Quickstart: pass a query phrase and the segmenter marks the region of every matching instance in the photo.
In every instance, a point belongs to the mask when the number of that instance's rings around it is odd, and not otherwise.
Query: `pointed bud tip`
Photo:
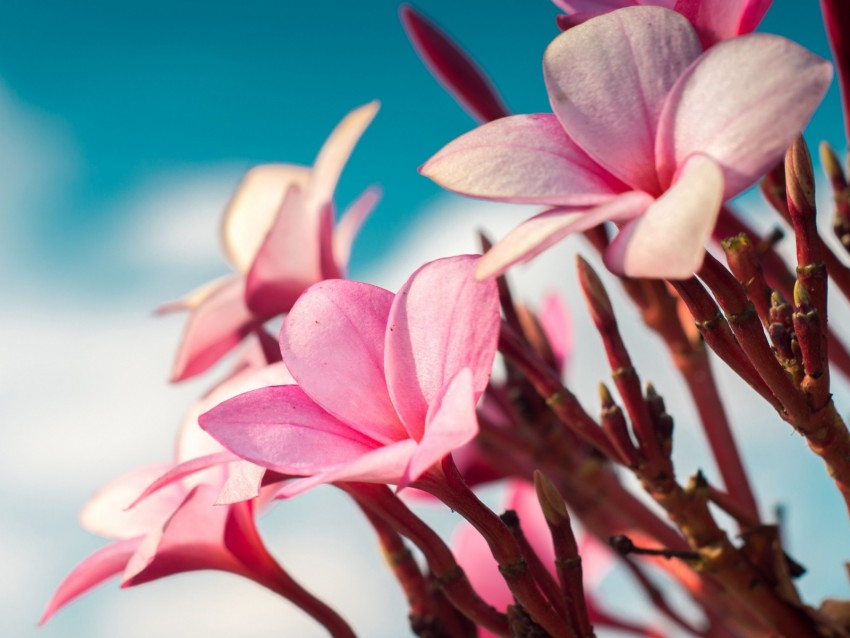
[[[569,523],[569,516],[565,506],[563,498],[555,485],[539,470],[534,470],[534,484],[538,500],[545,518],[550,525],[560,525],[564,523]]]
[[[600,382],[598,391],[601,405],[603,409],[608,409],[616,405],[608,387],[604,383]]]
[[[801,213],[813,213],[815,204],[815,186],[811,158],[806,144],[801,136],[791,146],[786,153],[785,166],[787,196],[789,203]]]
[[[838,157],[834,150],[828,142],[822,141],[819,146],[819,152],[821,163],[826,174],[831,181],[844,181],[845,177]]]
[[[576,261],[580,284],[584,293],[586,299],[591,308],[595,321],[605,322],[614,320],[613,308],[607,293],[601,280],[598,275],[589,263],[582,257],[578,255]]]

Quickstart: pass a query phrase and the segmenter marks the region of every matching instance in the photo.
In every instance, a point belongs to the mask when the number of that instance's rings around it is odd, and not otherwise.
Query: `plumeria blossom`
[[[455,535],[452,545],[458,561],[475,589],[486,602],[501,610],[515,603],[513,596],[501,574],[484,538],[469,524],[463,524]],[[596,628],[605,627],[636,635],[653,637],[662,635],[653,629],[628,622],[609,613],[601,608],[592,593],[593,587],[598,586],[614,566],[614,557],[610,550],[590,536],[584,535],[580,543],[586,604],[591,622]],[[550,532],[539,506],[534,488],[530,484],[520,481],[512,481],[508,491],[507,508],[516,512],[524,535],[535,552],[555,577],[555,557]],[[495,638],[493,634],[483,629],[478,634],[484,638]]]
[[[247,173],[226,210],[222,227],[222,242],[235,274],[202,286],[182,300],[163,306],[162,311],[187,310],[191,313],[170,375],[174,382],[202,373],[249,334],[255,333],[262,338],[262,324],[269,319],[288,311],[301,292],[317,281],[345,276],[352,243],[358,231],[380,196],[378,189],[368,189],[349,207],[335,227],[333,196],[340,174],[355,145],[378,111],[378,102],[372,102],[349,113],[329,136],[312,167],[284,164],[259,165]]]
[[[280,338],[283,359],[299,385],[265,387],[228,400],[201,417],[200,425],[230,450],[249,461],[284,474],[310,477],[289,483],[281,492],[289,496],[319,484],[338,481],[358,481],[407,485],[456,448],[468,443],[479,431],[474,408],[490,378],[500,323],[498,295],[494,282],[477,282],[471,277],[479,257],[461,256],[430,262],[413,274],[396,295],[371,285],[343,280],[329,280],[316,284],[301,296],[285,319]]]
[[[180,572],[209,569],[231,572],[251,579],[290,598],[296,587],[264,547],[254,521],[255,512],[273,497],[274,487],[264,488],[257,498],[215,507],[222,491],[231,481],[244,481],[245,477],[258,474],[246,461],[231,459],[230,463],[206,466],[204,470],[175,480],[128,509],[129,505],[153,482],[174,468],[170,463],[146,466],[123,476],[105,487],[85,507],[81,516],[83,526],[93,532],[116,541],[94,553],[73,569],[59,587],[44,612],[41,622],[45,622],[65,605],[103,582],[120,574],[122,587],[137,585]],[[293,383],[292,379],[281,362],[264,368],[245,366],[196,404],[184,420],[178,440],[177,465],[224,452],[222,448],[197,426],[197,415],[233,394],[270,383]]]
[[[689,19],[697,31],[703,44],[706,48],[721,41],[754,31],[772,4],[772,0],[553,0],[554,4],[569,14],[557,17],[559,26],[566,29],[609,11],[632,6],[657,6],[677,11]]]
[[[568,30],[553,41],[544,54],[544,74],[553,114],[516,115],[487,123],[448,144],[423,166],[421,172],[452,191],[488,199],[555,206],[515,228],[482,259],[476,275],[483,277],[499,274],[516,262],[528,260],[566,236],[611,221],[621,228],[605,255],[606,265],[613,271],[635,277],[682,279],[690,276],[702,263],[705,247],[723,202],[745,190],[778,162],[791,142],[797,138],[827,89],[833,72],[829,63],[778,35],[753,34],[722,42],[704,53],[694,28],[680,13],[647,5],[609,12]]]

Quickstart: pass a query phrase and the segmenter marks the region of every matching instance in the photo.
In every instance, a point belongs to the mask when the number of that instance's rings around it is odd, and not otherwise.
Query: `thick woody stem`
[[[781,404],[761,377],[740,346],[731,330],[729,325],[712,297],[695,277],[687,280],[670,282],[688,308],[695,321],[697,328],[711,349],[734,371],[771,405],[777,410],[781,410]]]
[[[438,589],[429,585],[414,557],[401,536],[381,517],[367,508],[360,506],[377,535],[383,555],[386,561],[406,595],[410,611],[409,617],[411,628],[417,635],[425,635],[439,637],[472,637],[477,635],[476,626],[463,616],[440,594]]]
[[[796,279],[777,252],[769,245],[759,252],[760,261],[768,284],[777,290],[787,299],[792,299],[793,287]],[[762,191],[770,203],[787,219],[787,207],[784,183],[784,167],[781,176],[775,173],[761,182]],[[723,238],[744,233],[750,237],[756,237],[756,233],[728,209],[724,207],[721,211],[715,236]],[[831,360],[845,375],[850,376],[850,352],[837,336],[834,331],[827,326],[827,335],[829,343],[829,355]]]
[[[368,509],[384,520],[400,534],[406,537],[422,551],[431,571],[448,599],[458,610],[474,622],[499,636],[509,636],[508,618],[482,600],[472,588],[465,574],[444,542],[432,529],[417,517],[384,485],[361,483],[341,483],[336,485],[349,493],[361,507]]]
[[[356,638],[356,635],[346,621],[332,608],[317,598],[303,587],[283,569],[269,553],[260,537],[255,521],[254,501],[245,501],[232,505],[227,523],[227,534],[241,539],[234,544],[235,558],[247,564],[256,566],[254,580],[293,603],[323,626],[333,638]],[[255,548],[247,554],[239,550],[240,546]]]
[[[829,179],[832,188],[835,207],[833,219],[833,232],[847,251],[850,251],[850,189],[845,175],[837,156],[828,143],[822,142],[820,146],[820,153],[821,163]]]
[[[570,518],[562,497],[556,486],[539,471],[534,472],[534,482],[538,500],[550,531],[554,547],[556,568],[563,598],[567,608],[569,618],[580,638],[590,638],[595,635],[590,621],[583,588],[581,559],[571,525]]]
[[[618,455],[600,427],[583,409],[576,398],[561,382],[559,375],[508,326],[503,323],[499,338],[499,350],[519,368],[531,383],[540,396],[544,398],[555,416],[565,425],[583,440],[609,458],[617,459]]]
[[[450,455],[444,457],[441,467],[434,467],[415,482],[414,486],[424,490],[436,497],[471,523],[487,542],[493,556],[499,565],[499,569],[514,596],[539,626],[547,631],[552,638],[573,638],[572,633],[551,603],[544,597],[528,567],[528,563],[511,531],[499,517],[478,499],[465,483]]]
[[[828,37],[836,65],[844,110],[845,125],[848,142],[850,142],[850,34],[847,27],[850,22],[850,4],[845,0],[821,0],[821,8]]]
[[[648,492],[662,506],[684,534],[693,550],[698,554],[696,565],[698,570],[714,577],[730,595],[741,600],[763,622],[780,635],[814,637],[818,635],[814,621],[798,608],[782,599],[752,564],[748,562],[732,544],[724,532],[716,523],[708,507],[709,489],[701,475],[696,475],[684,489],[671,477],[639,475]]]
[[[806,412],[805,401],[790,377],[779,363],[766,339],[762,325],[752,305],[738,281],[715,259],[708,253],[702,266],[697,274],[714,294],[718,304],[722,309],[737,340],[746,355],[773,395],[778,398],[782,407],[779,411],[781,415],[800,416]]]
[[[641,389],[640,380],[632,364],[629,354],[621,337],[609,298],[598,276],[584,259],[578,256],[577,261],[580,283],[590,310],[596,328],[602,338],[612,372],[612,376],[624,403],[639,445],[639,451],[646,462],[659,470],[665,469],[671,464],[662,447],[661,435],[657,431]]]

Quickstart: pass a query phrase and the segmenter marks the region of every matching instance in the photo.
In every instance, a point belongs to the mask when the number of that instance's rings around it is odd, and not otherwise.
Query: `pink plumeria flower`
[[[301,293],[318,280],[344,277],[354,237],[379,198],[378,189],[368,189],[349,207],[335,227],[333,197],[340,174],[355,145],[378,111],[378,102],[372,102],[349,113],[329,136],[312,167],[284,164],[259,165],[247,173],[227,209],[222,226],[222,242],[235,274],[202,286],[182,300],[163,306],[162,311],[188,310],[190,314],[171,374],[172,381],[183,380],[205,371],[249,334],[256,333],[262,338],[262,324],[269,319],[288,311]]]
[[[610,270],[635,277],[685,279],[698,269],[722,203],[750,186],[782,158],[786,148],[797,138],[826,91],[832,75],[831,64],[784,38],[757,33],[723,42],[704,52],[691,25],[681,14],[658,7],[630,7],[601,15],[561,34],[546,48],[543,73],[554,114],[516,115],[488,123],[451,142],[421,168],[423,173],[448,189],[476,197],[558,207],[522,223],[483,257],[476,275],[482,278],[499,274],[516,262],[527,261],[566,236],[611,221],[621,229],[604,256]]]
[[[314,285],[299,299],[285,319],[280,338],[283,359],[299,385],[262,388],[228,400],[201,417],[200,424],[229,450],[256,464],[284,474],[308,477],[287,484],[281,494],[288,497],[321,483],[355,481],[408,485],[456,448],[470,441],[479,430],[474,408],[490,378],[500,323],[498,295],[494,282],[477,282],[471,277],[479,257],[459,256],[430,262],[413,274],[396,295],[376,286],[343,280],[329,280]]]
[[[464,523],[455,534],[452,544],[459,565],[463,568],[476,592],[489,604],[502,611],[515,602],[512,594],[501,574],[485,540],[471,525]],[[579,550],[582,558],[583,579],[585,587],[585,599],[591,623],[596,627],[606,627],[641,636],[661,636],[652,629],[634,624],[610,614],[599,606],[593,594],[593,588],[598,586],[614,566],[614,557],[610,549],[587,535],[581,537]],[[525,482],[511,481],[506,506],[517,513],[523,533],[534,551],[555,577],[555,555],[548,527],[539,506],[533,486]],[[479,629],[480,638],[495,638],[495,635],[483,629]]]
[[[122,587],[137,585],[180,572],[209,569],[231,572],[251,579],[285,596],[291,587],[289,578],[264,547],[255,524],[254,513],[273,497],[276,487],[265,488],[256,498],[217,507],[223,489],[235,481],[239,487],[245,481],[258,485],[264,469],[230,457],[230,463],[207,464],[203,470],[175,479],[134,506],[127,508],[150,484],[174,468],[169,464],[147,466],[123,476],[101,490],[85,507],[81,516],[83,526],[93,532],[116,541],[94,553],[73,569],[55,592],[41,619],[42,624],[68,603],[109,579],[120,574]],[[219,402],[240,392],[270,383],[293,383],[282,363],[264,368],[244,367],[199,402],[184,419],[178,440],[177,465],[223,453],[222,447],[197,426],[197,415]]]
[[[700,37],[703,45],[707,48],[721,41],[754,31],[763,18],[772,3],[772,0],[553,0],[554,4],[569,13],[557,19],[560,28],[567,29],[609,11],[632,6],[656,6],[674,10],[680,13],[690,20]]]

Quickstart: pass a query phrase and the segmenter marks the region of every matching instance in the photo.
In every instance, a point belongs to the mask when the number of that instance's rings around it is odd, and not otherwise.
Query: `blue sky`
[[[78,528],[76,512],[95,488],[134,466],[168,457],[181,415],[209,380],[173,389],[165,381],[182,320],[151,320],[151,308],[226,270],[217,250],[216,229],[221,209],[245,168],[264,161],[310,163],[328,132],[347,111],[377,97],[383,109],[362,140],[342,178],[339,200],[344,205],[369,184],[380,183],[386,194],[355,246],[354,270],[368,280],[395,287],[425,258],[474,248],[473,230],[487,219],[502,234],[519,218],[516,210],[447,197],[414,170],[444,143],[475,125],[419,63],[398,22],[396,3],[216,2],[6,3],[0,10],[0,287],[10,300],[0,314],[3,401],[0,405],[0,495],[5,511],[0,523],[0,635],[123,637],[233,634],[230,591],[245,601],[257,599],[248,633],[279,636],[278,621],[294,618],[278,601],[229,576],[188,576],[122,593],[109,586],[59,615],[39,633],[31,627],[52,588],[73,564],[103,543]],[[747,456],[767,508],[781,499],[789,505],[791,543],[814,539],[799,558],[813,568],[803,585],[812,597],[850,594],[840,562],[850,551],[823,533],[826,528],[846,529],[847,521],[819,462],[803,451],[801,441],[746,394],[734,394],[729,378],[723,381],[736,407]],[[540,68],[543,49],[556,34],[555,9],[548,1],[423,0],[416,5],[463,43],[489,73],[514,112],[547,110]],[[268,534],[282,539],[286,561],[312,571],[316,586],[332,584],[327,594],[367,628],[369,616],[390,617],[393,592],[385,606],[367,606],[350,595],[366,585],[335,567],[315,568],[316,546],[334,559],[363,554],[351,571],[376,573],[376,592],[392,592],[365,528],[323,513],[320,528],[289,528],[289,518],[313,518],[328,502],[312,500],[272,513]],[[819,16],[809,0],[784,0],[772,8],[762,30],[782,33],[825,57],[828,53]],[[575,243],[528,272],[526,294],[561,287],[587,328],[580,300],[563,270]],[[579,395],[592,410],[596,381],[607,377],[597,342],[587,339],[578,344],[571,379]],[[810,144],[825,139],[843,147],[837,91],[834,86],[807,133]],[[693,415],[674,379],[656,370],[649,377],[670,394],[671,410],[683,424]],[[701,439],[683,427],[677,431],[677,452],[688,472],[700,465]],[[386,637],[398,635],[401,617],[385,623]],[[629,324],[627,338],[643,344],[642,331]],[[354,529],[354,541],[338,539],[339,526]],[[176,619],[169,625],[158,623],[158,615]]]

